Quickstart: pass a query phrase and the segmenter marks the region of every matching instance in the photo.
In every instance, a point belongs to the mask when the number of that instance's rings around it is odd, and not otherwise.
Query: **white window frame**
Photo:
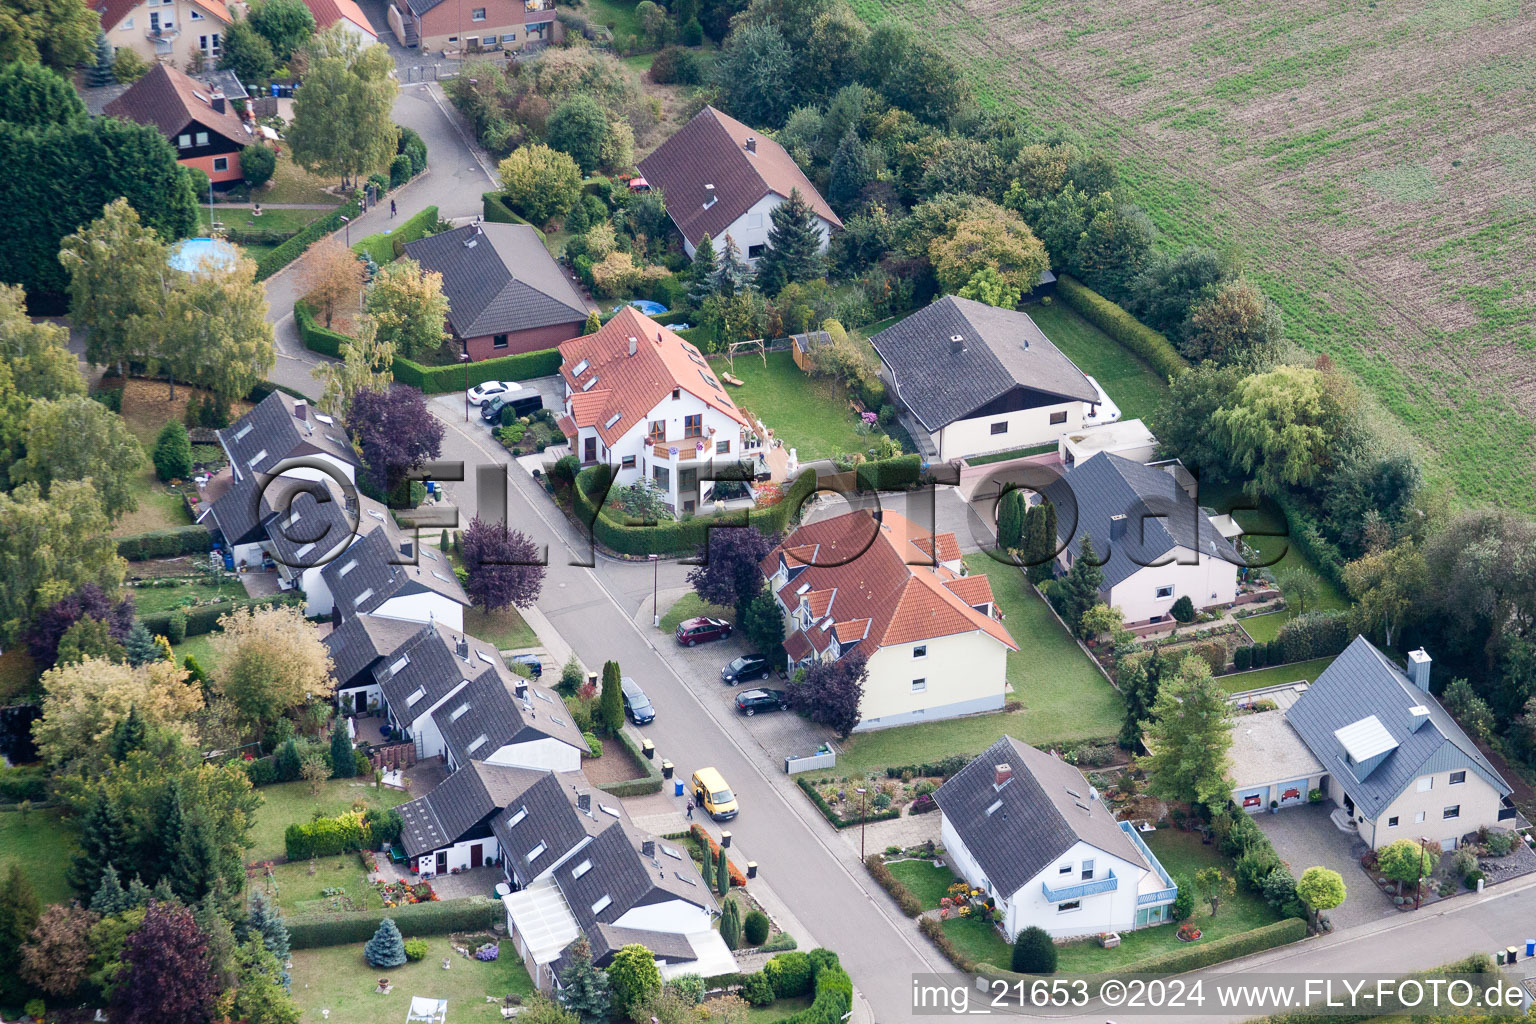
[[[926,692],[927,686],[926,676],[918,679],[914,679],[911,684],[911,693],[921,693]]]
[[[1087,858],[1082,861],[1081,866],[1081,875],[1080,877],[1082,881],[1090,881],[1094,878],[1095,866],[1095,862],[1093,858]]]
[[[1079,911],[1081,908],[1081,899],[1063,902],[1057,905],[1056,909],[1058,913],[1067,913]]]
[[[213,160],[213,171],[228,171],[228,157],[215,157]]]
[[[1006,434],[1008,431],[1008,421],[1004,420],[991,423],[989,427],[990,436],[997,436]]]
[[[184,133],[178,135],[177,142],[177,147],[180,149],[190,148],[192,144],[192,135]]]
[[[1423,811],[1418,811],[1415,816],[1415,824],[1421,824],[1425,822],[1426,818],[1426,813]]]
[[[1442,812],[1442,820],[1447,820],[1458,819],[1460,816],[1461,804],[1456,804],[1445,807]]]
[[[1158,586],[1155,592],[1155,599],[1166,599],[1174,596],[1174,585]]]

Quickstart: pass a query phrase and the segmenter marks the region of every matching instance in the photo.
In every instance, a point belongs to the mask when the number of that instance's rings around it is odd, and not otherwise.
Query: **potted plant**
[[[1310,804],[1319,804],[1323,799],[1324,794],[1320,788],[1314,788],[1308,791],[1308,798]]]
[[[1277,814],[1279,807],[1279,801],[1272,799],[1270,802],[1270,812],[1273,814]]]

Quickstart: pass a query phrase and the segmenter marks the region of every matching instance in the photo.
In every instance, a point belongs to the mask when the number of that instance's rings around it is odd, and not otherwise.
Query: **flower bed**
[[[918,798],[931,796],[943,780],[939,778],[904,775],[900,778],[867,780],[846,777],[836,778],[825,776],[802,783],[817,802],[846,823],[858,823],[863,812],[868,821],[897,817]],[[867,791],[861,795],[856,790],[862,787]]]
[[[385,907],[405,906],[421,903],[438,901],[439,897],[429,882],[425,881],[412,884],[402,881],[395,881],[380,884],[376,887]]]
[[[719,846],[706,830],[701,825],[696,823],[690,827],[690,834],[702,850],[707,845],[713,862],[718,860],[719,852]],[[746,877],[728,857],[727,862],[728,874],[731,887],[746,887]],[[713,884],[713,878],[708,880]]]

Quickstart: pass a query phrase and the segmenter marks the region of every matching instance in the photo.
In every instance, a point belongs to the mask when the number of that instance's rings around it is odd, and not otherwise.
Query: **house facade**
[[[1002,623],[985,575],[964,575],[958,543],[951,532],[932,536],[895,512],[883,511],[877,519],[865,510],[802,525],[762,561],[762,570],[785,618],[786,671],[792,672],[818,661],[835,661],[856,653],[866,661],[867,675],[860,706],[859,731],[1001,709],[1008,696],[1006,657],[1019,648]]]
[[[253,130],[234,110],[232,99],[221,90],[191,78],[165,63],[156,63],[149,72],[103,108],[106,115],[156,127],[177,151],[178,161],[185,166],[197,168],[208,175],[215,188],[226,188],[242,182],[241,149],[258,140]]]
[[[474,0],[473,4],[448,3],[443,0],[404,0],[389,5],[387,15],[392,30],[401,45],[437,51],[466,51],[470,53],[532,49],[558,42],[563,38],[563,27],[556,21],[554,0]]]
[[[612,467],[614,487],[628,486],[642,480],[649,482],[678,514],[696,512],[713,500],[715,483],[710,474],[744,459],[756,467],[764,450],[762,440],[725,392],[725,387],[696,347],[626,304],[600,331],[561,343],[561,375],[566,386],[565,412],[557,421],[583,466],[603,464]]]
[[[549,349],[580,334],[589,312],[586,302],[545,248],[536,231],[526,224],[472,224],[405,244],[404,252],[427,270],[442,274],[443,292],[449,303],[446,328],[464,352],[473,360]]]
[[[1077,557],[1083,535],[1091,537],[1104,579],[1099,592],[1106,603],[1121,610],[1126,626],[1166,621],[1179,597],[1188,596],[1196,610],[1229,605],[1236,599],[1240,554],[1166,467],[1148,466],[1109,452],[1099,452],[1071,469],[1043,492],[1056,507],[1060,572],[1067,572]]]
[[[341,625],[353,616],[365,614],[421,624],[434,623],[453,630],[463,630],[464,610],[470,601],[445,557],[431,545],[419,545],[387,528],[366,534],[321,568],[322,581],[332,598],[332,624]]]
[[[941,836],[952,867],[967,883],[992,897],[1002,914],[1001,928],[1010,940],[1026,927],[1040,927],[1056,939],[1132,930],[1169,921],[1177,889],[1174,882],[1130,822],[1118,822],[1080,771],[1051,755],[1005,736],[945,783],[933,794],[941,813]]]
[[[367,46],[378,42],[378,37],[367,17],[355,0],[304,0],[315,20],[317,30],[322,31],[337,26],[361,46]]]
[[[1432,658],[1422,650],[1410,652],[1406,673],[1362,636],[1357,638],[1289,706],[1265,713],[1264,717],[1282,716],[1285,732],[1275,736],[1273,757],[1245,757],[1240,750],[1233,755],[1234,803],[1251,813],[1300,804],[1314,788],[1335,807],[1334,820],[1375,850],[1399,839],[1427,838],[1446,850],[1457,848],[1463,837],[1484,828],[1512,828],[1517,820],[1509,785],[1428,689]],[[1250,718],[1235,718],[1235,746],[1243,741]]]
[[[222,57],[222,41],[231,19],[229,8],[219,0],[105,0],[94,5],[114,53],[127,47],[148,62],[172,63],[180,69],[192,69],[199,54],[210,68]]]
[[[640,171],[648,183],[663,190],[668,212],[683,237],[686,251],[691,258],[705,235],[710,235],[717,253],[730,236],[744,261],[754,262],[766,248],[772,211],[797,190],[813,210],[821,230],[823,250],[829,242],[831,231],[843,224],[782,146],[708,105],[638,165]]]
[[[870,338],[881,359],[884,380],[904,411],[904,423],[930,456],[940,461],[1051,443],[1093,421],[1105,398],[1094,383],[1055,347],[1027,314],[948,295]]]

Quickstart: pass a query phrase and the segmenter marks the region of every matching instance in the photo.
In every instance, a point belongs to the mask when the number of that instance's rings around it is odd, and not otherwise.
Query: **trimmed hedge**
[[[403,244],[419,240],[438,222],[438,207],[434,205],[425,208],[407,219],[389,232],[380,232],[366,237],[352,246],[352,250],[359,255],[366,253],[371,254],[387,245],[393,258],[398,258],[402,253]]]
[[[856,485],[860,491],[889,491],[906,490],[917,486],[921,473],[921,456],[913,453],[886,460],[863,462],[855,470]]]
[[[272,606],[286,604],[298,604],[304,602],[302,595],[291,593],[272,597],[253,600],[227,601],[185,609],[186,625],[185,635],[189,637],[207,634],[216,630],[219,619],[239,608]],[[154,635],[168,635],[170,619],[174,611],[139,617],[139,621]]]
[[[1121,307],[1064,272],[1058,279],[1056,294],[1085,319],[1109,335],[1112,339],[1138,356],[1161,374],[1168,377],[1179,376],[1189,365],[1165,337],[1138,321]]]
[[[811,799],[831,825],[838,830],[860,824],[860,819],[845,819],[836,813],[814,787],[804,777],[795,780],[799,786]],[[862,821],[873,822],[893,819],[900,817],[900,808],[890,807],[884,810],[868,814]]]
[[[256,261],[257,270],[256,279],[263,280],[273,275],[303,254],[309,246],[322,237],[343,227],[342,217],[355,218],[360,210],[356,199],[313,222]]]
[[[285,850],[288,860],[293,861],[357,851],[372,845],[371,830],[366,827],[361,812],[350,812],[333,817],[323,817],[307,822],[289,824],[285,831]]]
[[[1320,574],[1341,591],[1345,590],[1344,570],[1345,560],[1338,548],[1325,537],[1315,516],[1300,506],[1288,495],[1280,495],[1273,498],[1286,517],[1289,533],[1286,539],[1297,547],[1303,556],[1312,562]]]
[[[314,309],[306,301],[300,300],[294,304],[294,313],[297,330],[306,348],[338,359],[342,357],[341,346],[352,341],[351,337],[341,332],[327,328],[319,324]]]
[[[498,191],[481,194],[484,219],[489,222],[523,224],[532,227],[542,242],[545,238],[544,232],[511,209],[506,202],[504,193]]]
[[[1288,663],[1339,655],[1353,638],[1346,614],[1337,610],[1307,611],[1287,621],[1279,630],[1275,639],[1279,643],[1283,660]]]
[[[468,363],[468,382],[470,386],[492,380],[523,380],[555,374],[559,369],[561,358],[558,348],[475,361]],[[465,387],[466,364],[442,366],[426,366],[398,356],[393,362],[392,369],[396,381],[417,388],[427,394],[437,394],[458,391]]]
[[[713,837],[705,830],[701,824],[696,823],[690,826],[689,835],[702,847],[706,846],[710,852],[711,864],[717,862],[720,855],[720,847]],[[747,881],[744,873],[727,855],[727,868],[730,887],[745,887]],[[706,880],[713,884],[713,878]]]
[[[117,543],[117,551],[120,556],[130,561],[177,557],[183,555],[209,552],[212,547],[212,534],[206,527],[195,524],[171,529],[152,531],[121,538]]]
[[[652,794],[660,791],[664,781],[660,770],[652,760],[647,760],[633,739],[626,730],[620,729],[616,738],[643,768],[645,775],[637,778],[614,783],[600,784],[597,788],[613,796],[624,798]]]
[[[454,933],[487,931],[503,921],[502,905],[499,900],[477,895],[467,899],[418,903],[370,912],[338,912],[291,916],[285,918],[290,938],[290,948],[298,950],[365,942],[372,937],[384,917],[392,917],[403,934],[413,937]]]
[[[910,917],[918,917],[923,911],[923,906],[913,893],[891,872],[879,854],[869,854],[865,860],[866,868],[878,883],[895,899],[903,913]]]
[[[830,966],[823,969],[815,976],[815,996],[811,1006],[782,1020],[778,1024],[840,1024],[851,1010],[853,986],[847,971],[840,966]]]
[[[610,550],[627,555],[673,555],[694,553],[704,544],[711,526],[751,525],[766,534],[782,534],[816,487],[816,476],[813,470],[805,470],[785,492],[779,503],[766,509],[746,511],[745,518],[739,513],[718,519],[712,516],[697,516],[688,520],[656,523],[648,526],[622,524],[614,519],[604,510],[600,513],[589,493],[599,473],[607,473],[606,466],[594,466],[577,473],[573,489],[573,510],[583,524],[590,524],[593,537]]]

